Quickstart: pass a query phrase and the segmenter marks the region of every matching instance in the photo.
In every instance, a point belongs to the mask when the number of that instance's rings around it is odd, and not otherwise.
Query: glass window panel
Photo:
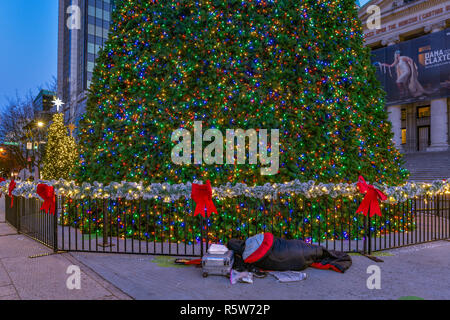
[[[89,43],[88,41],[88,53],[95,54],[95,47],[93,43]]]
[[[402,137],[401,136],[402,142],[402,144],[406,144],[406,129],[402,129],[401,133]]]
[[[95,66],[94,62],[88,62],[87,65],[87,71],[89,72],[93,72],[94,68],[94,64]]]
[[[95,36],[93,35],[88,35],[88,42],[95,43]]]
[[[88,8],[88,15],[93,16],[95,17],[96,13],[96,8],[92,6],[89,5]]]
[[[98,8],[96,8],[96,15],[95,13],[96,18],[102,19],[103,17],[103,10]]]
[[[102,27],[98,27],[97,25],[96,30],[96,36],[101,37],[102,37],[103,33],[103,29]]]
[[[426,106],[424,107],[419,107],[417,110],[417,117],[420,118],[430,117],[430,106]]]
[[[401,120],[406,120],[406,109],[402,109],[401,112]]]
[[[95,26],[91,24],[88,24],[88,34],[93,35],[95,35]]]

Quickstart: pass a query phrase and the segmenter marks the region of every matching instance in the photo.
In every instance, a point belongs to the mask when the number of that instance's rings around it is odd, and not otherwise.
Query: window
[[[91,24],[88,24],[88,34],[93,35],[95,35],[95,26]]]
[[[103,17],[103,10],[98,8],[96,8],[96,18],[102,19]]]
[[[92,6],[88,6],[88,15],[91,16],[95,17],[96,9],[96,8]]]
[[[423,107],[418,107],[417,110],[417,118],[423,118],[430,117],[430,106],[425,106]]]
[[[406,109],[401,109],[401,119],[402,121],[406,120],[406,116],[407,114]]]
[[[88,17],[88,23],[91,24],[95,24],[95,20],[96,18],[90,15]]]
[[[103,33],[103,29],[102,27],[98,27],[97,25],[96,30],[96,36],[101,37],[102,37]]]
[[[406,129],[402,129],[401,132],[401,141],[402,139],[401,143],[403,144],[406,144]]]
[[[94,68],[94,63],[92,62],[88,62],[87,65],[87,71],[89,72],[93,72]]]
[[[88,42],[88,53],[93,54],[97,53],[95,51],[95,45],[92,43]]]

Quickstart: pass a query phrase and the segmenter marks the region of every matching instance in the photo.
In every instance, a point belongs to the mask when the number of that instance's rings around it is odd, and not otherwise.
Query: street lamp
[[[35,158],[35,161],[37,161],[37,170],[38,178],[40,178],[40,167],[42,159],[41,158],[41,152],[42,154],[41,148],[41,144],[45,144],[45,143],[42,139],[42,133],[41,129],[46,125],[43,121],[38,121],[36,124],[38,129],[37,132],[37,141],[34,142],[33,149],[34,149],[33,153]],[[36,153],[37,150],[37,155]]]

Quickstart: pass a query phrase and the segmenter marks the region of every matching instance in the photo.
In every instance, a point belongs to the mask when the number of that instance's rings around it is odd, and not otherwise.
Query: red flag
[[[54,187],[43,184],[39,184],[37,187],[37,193],[44,201],[44,202],[39,210],[43,210],[48,213],[55,214],[55,198]]]
[[[376,214],[381,217],[381,210],[379,206],[379,200],[386,200],[387,196],[382,192],[371,185],[367,184],[363,177],[359,175],[359,179],[357,185],[359,189],[360,193],[365,194],[364,198],[356,212],[357,213],[361,212],[366,216],[370,210],[370,217]]]
[[[13,178],[10,182],[9,187],[9,197],[11,197],[11,209],[13,206],[13,198],[14,198],[12,194],[12,192],[15,188],[16,187],[16,183]]]
[[[205,208],[206,208],[208,219],[213,212],[217,214],[217,210],[212,200],[212,188],[209,180],[207,180],[205,185],[192,184],[192,188],[191,197],[196,203],[196,207],[195,211],[194,216],[200,214],[205,218]]]

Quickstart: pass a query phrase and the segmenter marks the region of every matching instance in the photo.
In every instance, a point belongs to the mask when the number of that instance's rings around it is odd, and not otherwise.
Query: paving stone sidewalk
[[[353,265],[344,275],[332,271],[309,268],[305,270],[308,278],[304,281],[289,283],[280,283],[272,276],[262,279],[255,279],[253,284],[239,283],[231,286],[229,279],[220,276],[203,278],[201,270],[192,266],[177,266],[173,264],[175,258],[113,254],[71,253],[72,255],[90,267],[103,277],[122,290],[137,299],[201,300],[205,299],[220,300],[317,300],[365,300],[386,299],[390,300],[405,299],[450,299],[450,278],[449,274],[450,258],[450,242],[446,241],[435,242],[392,250],[378,254],[385,262],[377,263],[363,256],[357,255],[352,256]],[[366,285],[368,277],[367,268],[372,265],[380,266],[381,273],[381,289],[369,290]]]
[[[68,253],[32,258],[30,256],[53,253],[50,249],[27,237],[19,234],[5,222],[4,207],[4,197],[0,201],[0,300],[119,300],[127,300],[131,298],[120,290],[103,279]],[[70,265],[78,265],[81,270],[81,290],[69,290],[65,284],[70,275],[65,273]]]

